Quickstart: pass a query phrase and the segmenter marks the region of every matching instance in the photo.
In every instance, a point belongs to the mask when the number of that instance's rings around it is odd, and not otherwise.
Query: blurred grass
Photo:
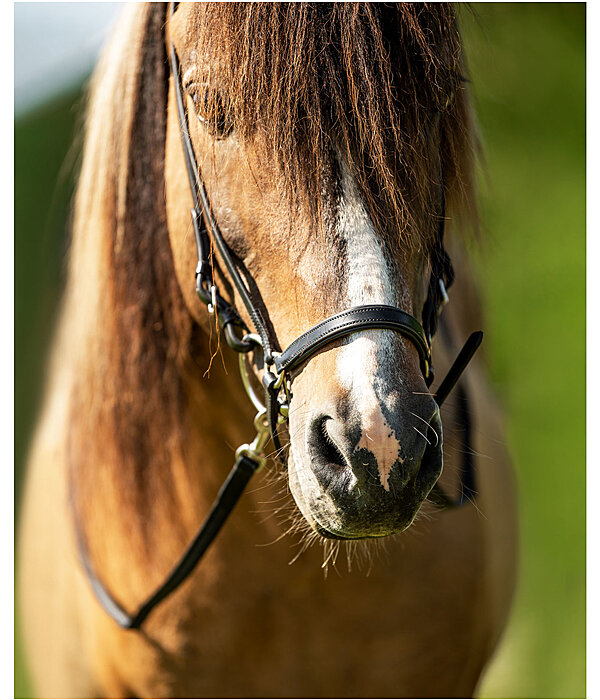
[[[480,262],[486,300],[486,349],[494,382],[506,406],[508,435],[519,483],[521,530],[520,582],[511,621],[501,647],[480,689],[481,697],[585,697],[585,97],[585,4],[477,4],[459,7],[489,174],[481,177],[485,251]],[[41,393],[45,360],[63,277],[66,246],[65,229],[74,171],[64,159],[74,135],[79,94],[76,90],[15,123],[15,354],[16,358],[15,433],[16,504],[20,498],[24,460]],[[15,697],[30,696],[19,648],[15,653]]]
[[[483,179],[482,213],[485,245],[486,346],[495,384],[505,403],[508,417],[508,437],[514,457],[519,487],[521,531],[520,583],[512,620],[501,649],[479,691],[483,697],[585,697],[585,6],[581,4],[475,4],[474,16],[462,8],[463,27],[486,156],[489,184]]]
[[[18,389],[15,394],[15,463],[16,504],[20,500],[23,474],[22,465],[37,412],[44,380],[44,370],[66,268],[67,235],[66,231],[78,151],[74,144],[81,101],[81,85],[16,121],[14,140],[15,163],[15,384]]]

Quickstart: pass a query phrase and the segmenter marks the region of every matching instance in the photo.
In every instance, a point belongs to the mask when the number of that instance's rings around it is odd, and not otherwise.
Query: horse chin
[[[338,498],[324,490],[318,482],[312,466],[301,459],[291,450],[288,461],[289,485],[295,501],[302,515],[311,528],[325,539],[352,540],[383,537],[399,533],[407,529],[413,522],[424,499],[417,495],[418,489],[409,487],[404,489],[402,495],[399,499],[384,493],[380,499],[369,498],[364,492],[350,484],[343,498]]]

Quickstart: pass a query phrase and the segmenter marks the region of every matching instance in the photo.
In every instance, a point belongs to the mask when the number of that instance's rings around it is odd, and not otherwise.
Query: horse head
[[[189,219],[190,199],[176,107],[175,80],[180,80],[191,142],[215,221],[278,350],[285,348],[311,326],[357,305],[390,305],[421,321],[446,194],[456,190],[469,146],[465,123],[469,110],[461,79],[460,45],[451,8],[444,6],[290,5],[180,4],[169,20],[167,41],[177,54],[179,76],[171,76],[166,153],[166,185],[169,232],[179,284],[189,309],[198,324],[208,329],[209,318],[192,285],[196,260]],[[311,527],[325,537],[349,539],[390,535],[408,528],[442,472],[442,431],[439,409],[427,385],[418,349],[408,337],[389,329],[358,330],[326,344],[287,376],[289,399],[289,485],[297,505]],[[215,249],[215,285],[251,330],[253,324],[219,254]]]

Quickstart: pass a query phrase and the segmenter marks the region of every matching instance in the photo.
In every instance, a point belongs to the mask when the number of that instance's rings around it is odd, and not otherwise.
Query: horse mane
[[[438,156],[440,140],[449,213],[461,217],[463,225],[475,223],[476,213],[473,192],[473,157],[476,146],[465,78],[466,70],[454,9],[450,3],[207,3],[200,3],[187,27],[197,64],[207,57],[208,75],[207,111],[222,108],[241,139],[254,139],[266,149],[265,162],[277,164],[286,186],[288,201],[294,205],[300,197],[308,211],[313,211],[315,229],[320,228],[322,192],[326,190],[325,173],[330,172],[336,151],[345,157],[358,183],[376,225],[382,233],[391,228],[404,244],[419,248],[436,234],[440,205],[441,170]]]
[[[145,549],[144,513],[173,505],[165,502],[175,481],[173,470],[185,425],[183,375],[194,330],[177,283],[168,236],[164,190],[164,169],[168,79],[164,34],[166,5],[157,3],[126,7],[119,26],[94,73],[87,107],[86,138],[82,167],[76,194],[67,290],[63,315],[62,362],[74,376],[68,453],[73,499],[79,509],[87,509],[86,521],[93,519],[95,502],[125,505],[121,511],[139,519],[126,524],[126,539]]]
[[[114,503],[115,513],[130,513],[134,521],[122,525],[127,540],[147,552],[144,518],[150,509],[172,509],[176,482],[173,464],[180,461],[186,426],[184,380],[193,356],[206,356],[177,284],[167,231],[164,180],[168,69],[165,45],[166,5],[144,3],[127,9],[95,72],[87,109],[86,140],[75,205],[68,283],[57,355],[71,379],[71,427],[67,443],[73,499],[89,523],[94,517],[94,502]],[[440,194],[438,139],[431,137],[440,130],[449,215],[474,215],[472,179],[474,140],[458,31],[450,4],[336,4],[200,3],[191,31],[197,33],[197,46],[210,53],[219,67],[219,84],[226,87],[226,107],[241,137],[254,138],[271,150],[269,160],[279,165],[290,199],[300,196],[318,219],[326,168],[334,161],[336,148],[347,158],[371,212],[382,229],[394,231],[411,245],[428,244],[436,227]],[[94,555],[111,560],[99,543]]]

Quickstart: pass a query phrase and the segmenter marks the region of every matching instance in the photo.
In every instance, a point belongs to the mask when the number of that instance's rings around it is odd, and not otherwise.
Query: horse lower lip
[[[387,533],[366,533],[357,535],[355,534],[345,534],[332,532],[321,525],[315,522],[315,528],[319,535],[327,539],[331,539],[341,541],[350,541],[381,538],[386,537],[392,534],[396,534],[396,531]]]
[[[319,535],[328,539],[344,540],[351,539],[345,536],[339,535],[331,532],[319,524],[315,522],[315,528]]]
[[[369,537],[369,535],[357,536],[335,533],[325,528],[319,523],[315,522],[315,528],[320,535],[328,539],[333,539],[342,541],[345,540],[350,540],[365,539]]]
[[[311,519],[313,527],[319,535],[327,539],[340,540],[356,540],[380,538],[401,532],[407,528],[412,522],[421,504],[420,502],[411,512],[398,520],[397,517],[392,516],[387,524],[380,522],[376,519],[371,522],[363,517],[358,521],[350,519],[346,522],[338,524],[336,528],[330,528],[325,526],[319,522],[313,513]],[[400,517],[400,512],[395,515]]]

